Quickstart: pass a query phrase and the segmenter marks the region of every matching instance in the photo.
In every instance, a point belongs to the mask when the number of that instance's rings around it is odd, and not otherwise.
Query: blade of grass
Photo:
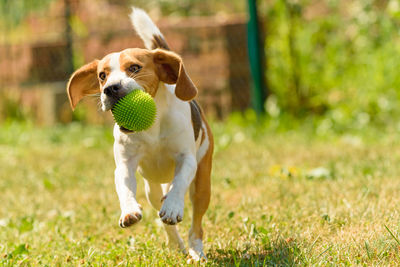
[[[329,247],[319,254],[316,258],[318,259],[319,258],[330,249],[333,247],[331,246],[329,246]]]
[[[400,242],[396,237],[386,225],[383,226],[386,228],[386,229],[394,239],[397,243],[400,247]]]
[[[321,235],[318,235],[313,242],[310,247],[308,251],[309,254],[312,250],[314,246],[318,240],[320,236]]]
[[[364,242],[367,254],[368,258],[371,259],[370,251],[369,250],[369,246],[366,240],[365,242]]]

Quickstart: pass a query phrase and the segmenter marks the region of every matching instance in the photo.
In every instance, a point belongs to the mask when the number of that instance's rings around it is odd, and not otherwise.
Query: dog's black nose
[[[120,84],[115,84],[110,86],[109,86],[104,89],[104,93],[108,96],[112,96],[117,94],[118,90],[122,89]]]

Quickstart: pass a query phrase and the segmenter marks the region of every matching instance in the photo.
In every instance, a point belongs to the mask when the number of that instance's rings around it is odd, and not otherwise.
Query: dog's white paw
[[[119,224],[121,228],[125,228],[130,226],[140,221],[142,217],[141,207],[139,204],[135,209],[131,209],[126,211],[122,211],[121,216],[119,220]]]
[[[174,225],[182,221],[183,217],[184,205],[184,200],[180,198],[170,194],[168,194],[164,197],[164,201],[163,204],[159,213],[159,215],[162,221],[166,224],[170,225]]]
[[[187,264],[192,264],[196,262],[207,262],[207,258],[203,251],[197,251],[191,248],[190,247],[188,257]]]

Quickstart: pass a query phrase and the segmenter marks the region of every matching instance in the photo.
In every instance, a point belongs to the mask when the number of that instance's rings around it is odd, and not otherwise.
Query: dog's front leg
[[[170,190],[163,198],[163,204],[159,213],[159,215],[162,221],[167,224],[173,225],[183,220],[184,200],[185,194],[193,179],[195,175],[197,168],[197,164],[196,159],[194,155],[187,153],[189,154],[181,154],[177,156],[176,161],[175,176],[172,182]]]
[[[119,149],[118,145],[114,145],[114,154],[116,163],[115,176],[115,180],[116,190],[119,198],[121,211],[121,216],[119,220],[119,225],[123,228],[128,227],[136,223],[141,220],[142,216],[141,207],[136,200],[136,180],[135,173],[138,165],[138,161],[137,157],[125,155],[123,152],[123,149]]]

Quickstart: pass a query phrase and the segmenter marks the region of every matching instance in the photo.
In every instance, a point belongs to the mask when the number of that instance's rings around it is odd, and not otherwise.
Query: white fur
[[[117,70],[118,72],[119,68],[119,60],[121,53],[115,52],[110,55],[110,64],[109,62],[110,66],[111,72]]]
[[[111,70],[109,76],[108,74],[107,80],[103,87],[104,88],[105,88],[111,85],[117,84],[128,78],[125,72],[120,69],[120,62],[119,64],[120,53],[112,53],[110,57],[110,61],[109,65]]]
[[[197,261],[207,260],[207,258],[203,251],[203,244],[201,239],[197,239],[192,236],[189,236],[189,254],[192,260]],[[190,263],[190,262],[191,261],[187,262]]]
[[[163,36],[158,28],[144,10],[137,8],[133,7],[132,9],[132,13],[130,15],[131,22],[135,30],[144,42],[146,48],[148,49],[152,49],[152,45],[153,35],[158,35]]]

